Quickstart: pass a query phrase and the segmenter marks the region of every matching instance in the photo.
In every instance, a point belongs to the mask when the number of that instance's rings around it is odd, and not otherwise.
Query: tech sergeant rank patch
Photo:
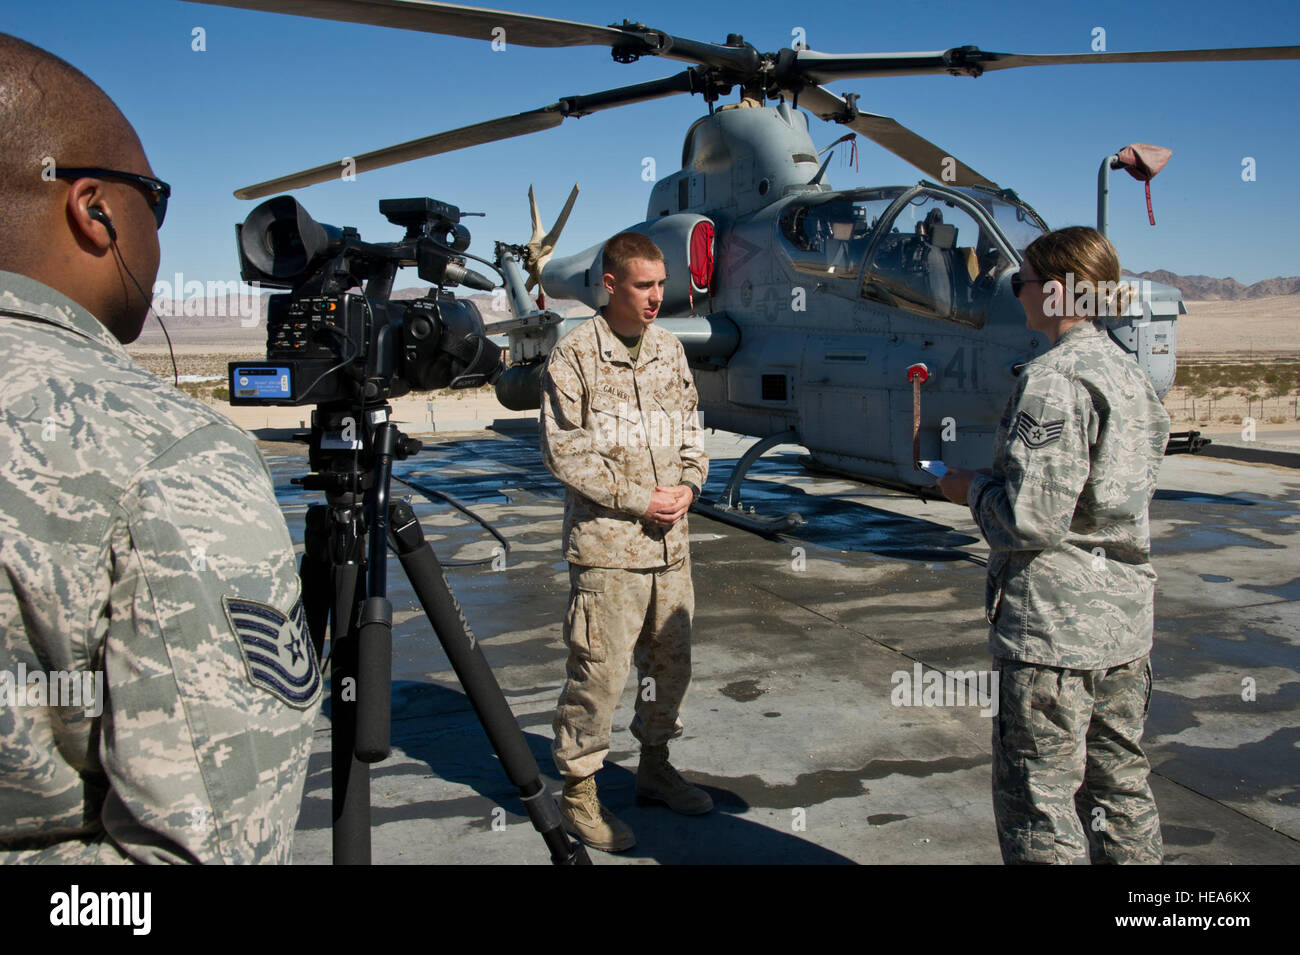
[[[250,682],[296,708],[305,708],[314,702],[321,688],[322,678],[308,630],[301,598],[297,601],[288,615],[269,605],[247,599],[223,596],[226,615],[236,636],[245,662]]]

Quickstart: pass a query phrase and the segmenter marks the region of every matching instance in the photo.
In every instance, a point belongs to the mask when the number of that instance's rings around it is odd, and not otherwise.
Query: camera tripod
[[[542,835],[554,864],[591,864],[584,846],[571,840],[562,828],[558,809],[541,781],[537,763],[448,584],[441,565],[409,503],[389,501],[392,462],[420,451],[420,442],[406,436],[389,420],[391,407],[385,404],[322,406],[313,411],[310,444],[311,474],[294,481],[305,489],[324,491],[327,504],[308,507],[300,574],[308,623],[320,659],[328,621],[331,645],[331,715],[333,855],[334,864],[369,864],[371,860],[369,764],[386,759],[390,751],[392,608],[387,595],[387,552],[390,542],[510,782],[517,787],[533,827]]]

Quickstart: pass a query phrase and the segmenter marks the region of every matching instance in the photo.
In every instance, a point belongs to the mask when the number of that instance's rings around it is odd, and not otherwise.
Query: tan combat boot
[[[637,843],[633,831],[610,812],[599,802],[594,776],[583,778],[567,777],[559,805],[563,828],[589,847],[610,852],[620,852],[631,848]]]
[[[690,815],[707,814],[713,807],[712,799],[704,790],[691,784],[681,777],[668,761],[668,749],[666,745],[654,746],[643,746],[637,773],[637,794],[639,798],[664,802],[675,812]]]

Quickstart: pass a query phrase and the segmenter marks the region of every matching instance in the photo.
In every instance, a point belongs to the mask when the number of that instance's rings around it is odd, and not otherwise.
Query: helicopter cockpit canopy
[[[826,199],[813,197],[797,200],[786,207],[780,218],[780,231],[784,246],[796,271],[824,278],[831,278],[856,285],[865,255],[881,217],[904,190],[901,186],[841,193]]]
[[[809,276],[836,295],[879,301],[921,315],[982,328],[998,278],[1018,260],[1020,251],[1047,228],[1037,214],[1011,194],[979,189],[955,189],[926,182],[912,187],[893,186],[796,199],[782,211],[779,228],[782,244],[795,271]]]

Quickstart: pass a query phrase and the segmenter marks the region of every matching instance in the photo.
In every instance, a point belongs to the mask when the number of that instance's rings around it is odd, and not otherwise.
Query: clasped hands
[[[693,491],[687,485],[678,485],[674,487],[657,486],[652,494],[650,505],[643,517],[645,521],[664,527],[671,527],[687,513],[693,501]]]

